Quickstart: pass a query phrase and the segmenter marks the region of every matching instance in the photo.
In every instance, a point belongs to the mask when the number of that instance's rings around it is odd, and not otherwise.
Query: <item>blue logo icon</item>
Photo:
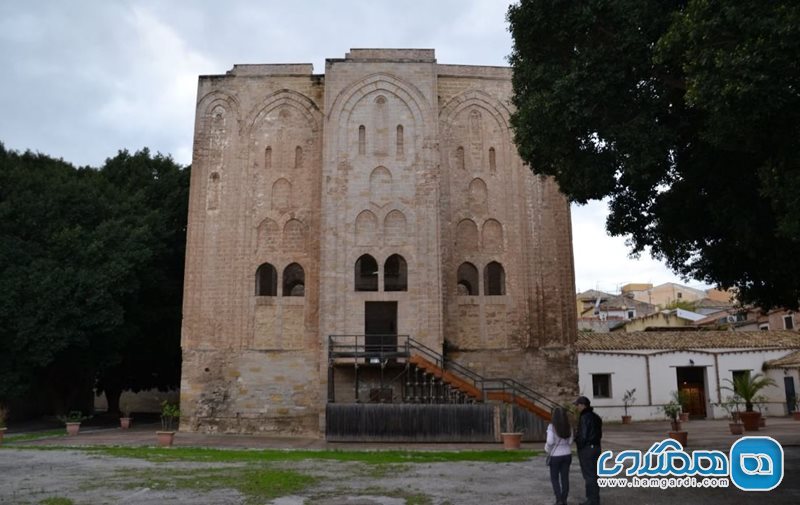
[[[777,487],[782,481],[784,474],[784,454],[782,446],[776,441],[770,437],[760,436],[747,436],[741,438],[732,445],[730,451],[730,477],[733,484],[743,491],[769,491]]]

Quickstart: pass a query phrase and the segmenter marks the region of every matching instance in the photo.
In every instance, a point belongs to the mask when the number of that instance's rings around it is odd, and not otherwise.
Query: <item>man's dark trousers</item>
[[[601,453],[601,449],[599,445],[595,444],[590,444],[578,450],[578,456],[583,477],[585,481],[585,485],[587,501],[585,502],[594,505],[600,505],[599,492],[599,487],[597,483],[597,462]]]

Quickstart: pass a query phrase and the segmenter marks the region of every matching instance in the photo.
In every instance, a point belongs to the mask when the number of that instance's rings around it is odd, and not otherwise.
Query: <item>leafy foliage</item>
[[[758,396],[760,391],[770,386],[775,386],[776,384],[774,380],[760,373],[754,374],[745,373],[733,378],[735,380],[725,379],[731,386],[723,386],[724,389],[734,392],[745,404],[745,409],[748,413],[753,411],[753,404]]]
[[[791,0],[731,2],[720,0],[594,0],[583,2],[556,0],[524,0],[507,11],[515,46],[509,58],[513,68],[514,106],[512,125],[520,154],[536,173],[555,177],[563,192],[574,202],[608,198],[611,206],[606,228],[613,235],[628,236],[633,255],[647,249],[681,275],[726,288],[738,287],[740,300],[767,306],[797,307],[800,296],[800,273],[794,260],[800,253],[800,100],[800,3]]]
[[[41,154],[11,152],[0,146],[0,343],[0,400],[20,398],[32,391],[44,392],[55,402],[47,409],[62,412],[77,408],[90,409],[91,391],[99,377],[101,391],[108,385],[108,372],[133,362],[138,369],[119,380],[118,387],[177,386],[179,370],[179,335],[183,253],[189,172],[162,155],[151,156],[146,149],[133,155],[123,151],[100,169],[79,168]],[[163,364],[157,348],[169,349],[170,362]],[[134,340],[146,347],[133,346]]]

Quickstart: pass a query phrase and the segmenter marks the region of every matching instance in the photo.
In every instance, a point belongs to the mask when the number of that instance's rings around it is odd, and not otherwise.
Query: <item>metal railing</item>
[[[486,378],[455,361],[446,358],[441,354],[407,335],[384,334],[386,335],[330,335],[328,345],[330,359],[342,358],[363,359],[370,363],[385,363],[391,359],[408,359],[414,354],[420,355],[441,370],[450,372],[474,386],[481,394],[479,401],[486,401],[490,392],[508,393],[513,401],[517,397],[524,399],[548,412],[552,411],[558,404],[528,386],[510,378]]]

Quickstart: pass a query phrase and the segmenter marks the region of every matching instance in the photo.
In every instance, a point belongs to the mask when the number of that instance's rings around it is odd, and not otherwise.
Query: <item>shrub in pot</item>
[[[760,373],[754,375],[746,373],[736,377],[732,382],[729,378],[725,380],[733,387],[726,386],[723,388],[733,392],[740,397],[745,406],[745,411],[740,413],[740,417],[744,425],[745,431],[758,431],[760,414],[753,410],[754,399],[763,388],[776,385],[775,381],[767,377]]]
[[[120,406],[121,415],[120,420],[120,429],[129,429],[132,423],[131,410],[129,405],[125,404]]]
[[[0,444],[2,444],[3,437],[5,432],[7,428],[6,424],[8,416],[8,409],[0,404]]]
[[[629,406],[636,402],[636,398],[633,396],[636,391],[636,388],[626,391],[622,399],[623,401],[625,414],[622,417],[622,424],[631,424],[631,417],[628,413]]]
[[[740,421],[740,413],[741,399],[736,395],[728,396],[725,401],[715,405],[726,411],[729,421],[729,427],[731,434],[738,435],[743,434],[744,428]]]
[[[65,424],[66,429],[68,436],[74,436],[78,435],[80,428],[82,422],[91,418],[91,416],[84,416],[82,412],[78,410],[73,410],[67,414],[58,416],[58,419]]]
[[[180,417],[180,411],[178,405],[165,401],[162,403],[161,418],[161,424],[162,430],[156,432],[159,445],[166,447],[172,446],[177,425],[177,422]]]
[[[688,432],[681,430],[681,424],[679,418],[681,410],[681,405],[673,400],[662,406],[661,409],[664,413],[671,423],[671,430],[673,431],[668,432],[669,437],[674,439],[680,442],[682,446],[686,447],[688,440]]]

